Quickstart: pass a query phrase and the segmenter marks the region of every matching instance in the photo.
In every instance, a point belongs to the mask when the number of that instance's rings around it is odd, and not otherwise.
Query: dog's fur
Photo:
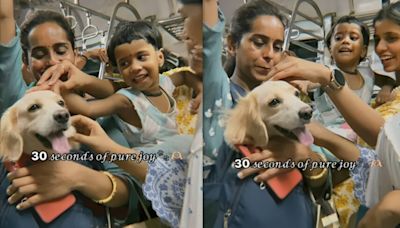
[[[55,93],[50,91],[39,91],[28,93],[12,106],[2,115],[0,125],[0,158],[5,161],[17,161],[24,152],[29,154],[33,151],[47,151],[49,154],[54,153],[54,149],[44,145],[37,135],[47,139],[56,133],[69,137],[75,133],[75,129],[71,126],[68,111],[65,106],[62,97]],[[76,143],[71,145],[75,148],[79,146]],[[57,121],[57,116],[64,119]]]
[[[288,83],[283,81],[267,81],[254,89],[244,97],[240,98],[237,104],[233,109],[228,111],[225,120],[225,130],[224,134],[227,144],[233,148],[238,144],[245,144],[263,148],[268,144],[269,136],[278,135],[288,136],[288,133],[297,128],[298,129],[304,128],[305,124],[309,123],[312,113],[312,108],[307,104],[301,101],[299,97],[300,93],[297,89]],[[284,133],[282,129],[288,130]]]

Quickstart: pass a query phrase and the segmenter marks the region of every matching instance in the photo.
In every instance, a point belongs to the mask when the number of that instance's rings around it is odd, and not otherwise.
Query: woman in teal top
[[[74,62],[76,57],[74,50],[74,35],[69,25],[61,15],[53,12],[43,11],[32,16],[28,22],[24,24],[21,30],[16,26],[13,14],[13,0],[0,0],[0,52],[0,113],[2,113],[24,95],[28,88],[22,78],[22,59],[26,63],[37,81],[46,69],[62,61]],[[22,168],[12,174],[12,181],[18,181],[27,180],[36,181],[36,188],[30,192],[26,192],[25,195],[38,195],[41,200],[34,201],[39,197],[31,197],[18,205],[22,210],[42,202],[60,197],[72,191],[77,190],[88,198],[96,200],[106,198],[113,189],[108,176],[74,162],[66,161],[55,161],[53,162],[46,162],[27,168]],[[128,206],[130,216],[125,218],[128,223],[138,219],[138,213],[136,213],[137,197],[128,197],[134,193],[135,178],[123,171],[114,164],[110,163],[104,163],[104,168],[116,177],[119,187],[114,197],[106,206],[115,207]],[[10,192],[13,204],[25,196],[17,193],[19,188],[15,188]],[[47,175],[46,179],[51,179],[55,181],[40,183],[38,175]],[[6,175],[5,167],[0,163],[0,173]],[[19,187],[30,185],[31,181],[25,181]],[[58,172],[48,172],[53,168],[57,168]],[[52,191],[56,187],[64,191]],[[2,182],[6,182],[8,178],[2,178]]]

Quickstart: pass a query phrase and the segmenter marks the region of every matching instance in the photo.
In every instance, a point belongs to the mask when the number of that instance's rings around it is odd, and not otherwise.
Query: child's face
[[[356,24],[352,23],[341,23],[336,26],[333,34],[331,40],[331,45],[330,52],[333,58],[337,64],[341,64],[345,63],[347,65],[350,63],[358,64],[361,58],[366,55],[367,49],[364,45],[363,37],[361,31],[360,26]]]
[[[125,83],[134,89],[150,93],[159,91],[159,69],[161,62],[162,64],[163,57],[162,53],[154,48],[153,46],[146,41],[142,39],[138,40],[134,40],[129,43],[122,44],[116,47],[114,51],[116,60],[117,66],[124,79]]]

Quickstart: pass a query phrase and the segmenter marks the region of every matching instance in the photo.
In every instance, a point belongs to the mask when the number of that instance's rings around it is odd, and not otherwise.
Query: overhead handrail
[[[87,24],[83,29],[81,33],[82,43],[82,50],[85,51],[86,51],[86,41],[93,38],[97,37],[99,33],[99,31],[97,27],[95,25],[91,24],[91,15],[88,11],[86,14],[87,20]],[[85,36],[86,31],[87,31],[92,28],[96,31],[93,33],[91,33]]]
[[[322,62],[324,61],[324,49],[323,45],[320,45],[320,49],[317,49],[307,44],[303,43],[293,40],[292,39],[290,35],[293,28],[296,27],[297,30],[298,28],[294,24],[297,15],[303,16],[304,14],[301,13],[297,10],[299,10],[299,6],[303,3],[307,3],[314,8],[320,21],[319,23],[313,19],[309,21],[311,21],[315,23],[321,27],[323,33],[323,37],[325,37],[325,31],[323,27],[324,21],[322,14],[319,8],[316,3],[312,0],[297,0],[297,1],[293,10],[291,16],[288,28],[287,27],[283,45],[283,49],[284,51],[288,51],[291,42],[297,45],[310,51],[315,52],[318,54],[320,54]]]
[[[85,12],[85,13],[88,12],[93,16],[96,16],[103,19],[108,21],[109,20],[111,19],[110,16],[106,15],[102,13],[86,7],[79,4],[79,0],[77,3],[70,2],[67,0],[59,0],[62,4],[71,8],[72,8]],[[121,21],[124,19],[117,17],[116,19],[120,21]]]
[[[60,8],[62,13],[67,20],[70,24],[71,25],[71,29],[75,29],[78,23],[77,19],[72,15],[68,15],[67,11],[63,3],[61,1],[60,4]],[[71,20],[71,22],[68,21]]]
[[[109,22],[108,31],[106,36],[105,37],[105,42],[107,46],[108,44],[111,36],[110,34],[115,23],[117,13],[120,8],[125,8],[129,10],[136,18],[136,20],[141,19],[140,15],[136,9],[136,8],[129,4],[125,2],[119,2],[115,7],[112,14],[111,18]],[[100,65],[99,73],[98,77],[99,79],[103,79],[104,77],[104,75],[106,64],[102,62]]]

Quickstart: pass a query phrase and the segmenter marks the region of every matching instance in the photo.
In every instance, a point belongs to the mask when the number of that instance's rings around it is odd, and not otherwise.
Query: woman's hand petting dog
[[[285,137],[277,136],[273,136],[268,143],[268,147],[262,151],[256,152],[247,157],[251,163],[258,162],[268,162],[279,161],[284,162],[290,159],[295,162],[306,160],[309,157],[310,149],[306,146],[296,141],[289,139]],[[261,169],[253,168],[242,169],[238,174],[239,179],[243,179],[249,176],[258,173],[258,175],[253,179],[257,182],[265,182],[269,179],[280,174],[288,172],[293,169],[281,169],[275,168],[269,169],[259,168]]]
[[[82,115],[71,116],[71,124],[76,128],[77,132],[71,139],[83,144],[85,144],[98,153],[114,152],[113,153],[119,152],[130,153],[129,149],[118,144],[111,139],[102,128],[99,123],[89,118]]]
[[[7,190],[7,194],[9,195],[8,202],[11,204],[18,203],[16,207],[19,210],[23,210],[44,202],[62,197],[77,189],[79,183],[75,178],[80,175],[78,163],[67,161],[47,161],[28,167],[20,168],[8,174],[7,177],[11,183]]]

